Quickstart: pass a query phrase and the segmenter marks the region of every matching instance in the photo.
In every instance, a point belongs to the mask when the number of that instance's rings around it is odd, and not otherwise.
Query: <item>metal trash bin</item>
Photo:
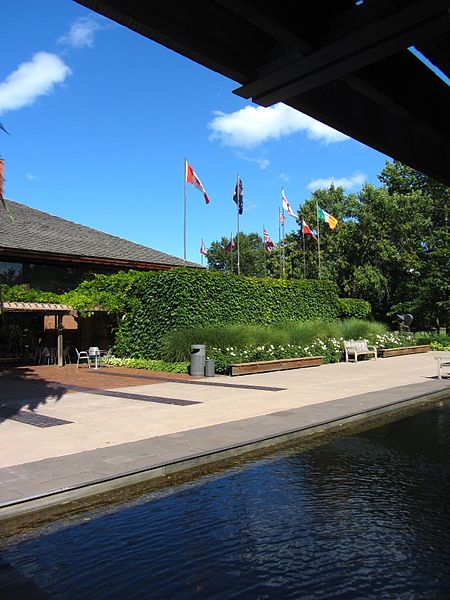
[[[215,361],[211,359],[206,359],[205,364],[205,376],[207,377],[211,377],[215,376]]]
[[[191,345],[190,364],[190,376],[204,376],[205,371],[206,353],[205,349],[205,345]]]

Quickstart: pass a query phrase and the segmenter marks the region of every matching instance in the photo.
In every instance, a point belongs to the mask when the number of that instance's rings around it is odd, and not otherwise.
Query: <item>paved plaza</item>
[[[236,377],[220,376],[201,378],[112,367],[93,369],[72,365],[13,368],[0,370],[0,516],[8,516],[16,505],[25,506],[28,499],[52,496],[81,486],[85,488],[128,474],[166,468],[177,463],[259,443],[319,425],[419,398],[450,396],[450,369],[444,369],[442,381],[437,379],[437,365],[432,352],[420,354],[351,363],[340,363],[315,367]]]

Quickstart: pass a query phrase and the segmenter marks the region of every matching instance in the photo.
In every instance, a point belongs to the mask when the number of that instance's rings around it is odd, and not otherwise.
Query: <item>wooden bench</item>
[[[314,366],[319,366],[323,364],[323,356],[314,356],[312,357],[295,358],[285,359],[280,359],[242,363],[232,364],[230,366],[230,373],[232,376],[256,373],[268,372]]]
[[[435,355],[434,358],[437,362],[438,372],[438,379],[440,380],[442,379],[442,375],[441,371],[443,366],[449,366],[450,368],[450,352],[446,352],[448,353],[443,353]]]
[[[349,340],[344,342],[345,350],[345,357],[347,364],[353,356],[353,361],[357,363],[358,356],[368,355],[369,356],[373,355],[374,358],[377,359],[377,350],[376,346],[368,346],[367,340],[359,339],[361,340]]]

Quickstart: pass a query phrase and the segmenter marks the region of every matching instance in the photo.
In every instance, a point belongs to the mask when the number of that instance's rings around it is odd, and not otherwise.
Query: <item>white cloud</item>
[[[66,35],[62,36],[58,39],[58,43],[60,43],[75,48],[93,47],[94,39],[94,33],[103,27],[91,17],[79,18],[71,24],[69,31]]]
[[[37,98],[42,95],[48,95],[53,91],[55,84],[62,83],[71,72],[70,68],[56,55],[44,52],[39,52],[32,57],[31,61],[20,64],[18,68],[9,75],[4,81],[0,83],[0,115],[11,110],[16,110],[34,103]]]
[[[348,139],[345,135],[286,105],[280,103],[272,107],[248,106],[236,112],[227,114],[219,111],[214,112],[214,117],[208,126],[212,131],[210,139],[219,139],[223,145],[234,147],[249,148],[263,143],[271,139],[278,139],[296,133],[303,132],[310,139],[328,143],[338,142]]]
[[[271,163],[269,162],[271,161],[266,158],[260,157],[250,157],[239,152],[237,155],[240,159],[253,163],[257,164],[261,170],[265,170],[269,167]]]
[[[40,180],[38,179],[40,178],[28,172],[26,175],[26,179],[30,181]]]
[[[344,177],[338,178],[332,177],[315,179],[308,184],[307,187],[310,190],[314,190],[324,188],[329,188],[332,184],[336,187],[342,187],[346,189],[350,189],[359,186],[363,185],[366,181],[366,175],[362,173],[357,173],[350,177]]]

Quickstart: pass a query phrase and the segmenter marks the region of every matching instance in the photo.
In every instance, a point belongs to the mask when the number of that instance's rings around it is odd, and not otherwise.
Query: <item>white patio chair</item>
[[[77,354],[77,369],[79,366],[80,361],[85,360],[87,361],[88,367],[89,369],[90,367],[90,359],[89,355],[87,351],[79,351],[76,347],[75,350]]]
[[[97,369],[99,363],[100,353],[100,349],[97,347],[89,347],[88,352],[89,358],[94,361],[95,368]]]

